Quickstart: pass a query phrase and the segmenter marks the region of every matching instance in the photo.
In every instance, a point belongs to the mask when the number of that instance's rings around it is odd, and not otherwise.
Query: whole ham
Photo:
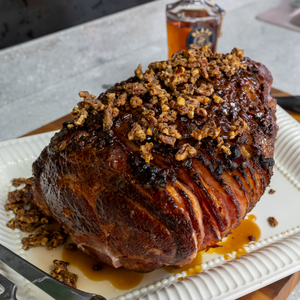
[[[135,71],[135,76],[115,85],[97,98],[85,91],[78,93],[82,100],[73,110],[74,121],[64,123],[61,131],[55,134],[33,165],[33,175],[28,184],[31,198],[43,213],[57,220],[81,250],[108,264],[141,272],[147,272],[166,266],[177,268],[191,262],[199,251],[210,248],[227,236],[256,204],[269,184],[273,171],[274,144],[278,128],[275,115],[277,101],[269,94],[273,78],[265,66],[245,57],[243,50],[234,48],[230,54],[212,53],[208,47],[176,52],[170,60],[151,63],[146,71],[139,65]]]

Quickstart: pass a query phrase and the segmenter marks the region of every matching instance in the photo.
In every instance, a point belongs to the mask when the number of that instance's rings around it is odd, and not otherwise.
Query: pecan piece
[[[211,96],[214,91],[213,86],[209,83],[207,84],[201,84],[199,88],[196,89],[196,93],[200,95],[206,96],[207,97]]]
[[[143,142],[146,138],[146,134],[144,129],[137,123],[135,123],[132,128],[130,132],[128,134],[128,138],[129,140],[133,140]]]
[[[13,186],[15,187],[19,187],[20,185],[24,184],[26,179],[24,178],[15,178],[11,180]]]
[[[87,120],[88,115],[88,111],[84,108],[80,109],[77,115],[77,118],[74,119],[74,124],[77,126],[82,126],[85,122],[86,118]],[[74,109],[73,110],[74,112]]]
[[[147,93],[147,89],[140,83],[134,82],[136,83],[127,83],[122,86],[126,91],[129,95],[137,95],[135,96],[143,95]]]
[[[197,155],[197,150],[188,143],[187,143],[183,145],[182,145],[177,153],[176,152],[175,158],[177,161],[181,161],[187,159],[187,158],[191,158]]]
[[[140,63],[135,71],[134,71],[136,76],[141,80],[143,79],[143,73],[141,64]]]
[[[112,128],[113,124],[113,110],[111,106],[109,105],[105,108],[104,112],[103,123],[103,130],[106,131],[110,130]]]
[[[143,144],[140,148],[141,153],[141,157],[144,159],[146,163],[150,163],[150,160],[154,159],[153,158],[152,153],[151,155],[151,150],[153,146],[153,145],[152,141],[151,143],[146,142],[144,146]]]
[[[143,100],[139,97],[137,96],[132,96],[130,100],[130,103],[133,108],[136,108],[142,105],[143,104]]]
[[[125,92],[121,94],[115,101],[115,106],[120,107],[118,106],[125,105],[127,98],[127,93]]]
[[[82,91],[78,93],[81,98],[84,98],[84,102],[89,104],[90,105],[95,109],[93,110],[99,111],[103,110],[105,106],[102,103],[99,99],[97,99],[95,95],[91,94],[90,94],[86,91]]]
[[[75,274],[68,271],[68,267],[69,263],[67,262],[56,260],[53,261],[53,265],[54,269],[50,272],[51,276],[60,281],[74,288],[76,288],[76,284],[78,280],[78,275]]]
[[[267,220],[269,223],[271,227],[275,227],[279,224],[275,217],[269,217]]]

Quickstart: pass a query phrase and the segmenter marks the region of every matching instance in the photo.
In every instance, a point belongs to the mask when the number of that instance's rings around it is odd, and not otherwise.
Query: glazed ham
[[[265,66],[244,57],[244,51],[236,48],[229,54],[211,53],[210,49],[204,47],[198,50],[181,51],[173,55],[171,60],[151,63],[145,72],[138,66],[133,77],[116,85],[97,98],[87,92],[79,92],[82,101],[73,109],[74,121],[63,123],[63,129],[53,137],[50,143],[42,152],[33,165],[33,176],[28,182],[32,199],[43,213],[56,219],[70,235],[80,249],[102,261],[117,268],[122,266],[135,271],[148,272],[164,266],[179,267],[191,262],[198,252],[214,245],[230,233],[256,204],[269,184],[272,175],[274,143],[278,129],[275,116],[276,102],[270,95],[272,76]]]

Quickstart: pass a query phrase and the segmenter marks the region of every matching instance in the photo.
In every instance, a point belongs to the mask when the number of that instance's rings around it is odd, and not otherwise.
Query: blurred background
[[[87,0],[83,1],[79,0],[21,0],[19,1],[8,0],[0,2],[0,30],[1,34],[0,43],[0,49],[18,44],[24,42],[49,34],[101,17],[152,1],[154,0]]]

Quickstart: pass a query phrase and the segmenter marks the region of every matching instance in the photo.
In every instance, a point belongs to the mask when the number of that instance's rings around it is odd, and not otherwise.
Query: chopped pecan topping
[[[82,109],[78,111],[77,116],[78,117],[74,119],[74,124],[77,126],[82,126],[85,122],[86,118],[87,120],[88,115],[88,111],[84,108],[82,108]]]
[[[153,146],[153,143],[150,143],[146,142],[144,146],[143,144],[140,148],[141,153],[141,157],[146,161],[144,162],[150,163],[150,160],[154,159],[153,158],[152,153],[151,155],[151,150]]]
[[[13,217],[11,220],[7,222],[6,226],[12,229],[13,230],[15,230],[16,226],[15,228],[15,220]]]
[[[118,107],[122,105],[125,105],[127,98],[127,93],[125,92],[121,94],[115,101],[115,105]]]
[[[97,98],[87,92],[78,93],[85,100],[78,103],[78,107],[73,109],[73,113],[76,117],[73,122],[66,125],[70,129],[76,126],[82,126],[88,118],[94,118],[98,122],[98,117],[103,123],[103,130],[108,131],[113,127],[115,118],[123,120],[125,115],[131,115],[134,125],[128,133],[128,138],[133,141],[143,142],[146,138],[155,141],[176,147],[176,142],[183,134],[185,138],[194,137],[196,143],[207,137],[217,139],[217,143],[213,143],[215,153],[224,152],[230,154],[230,147],[234,138],[243,134],[249,126],[241,119],[248,108],[235,107],[237,101],[225,91],[224,96],[218,92],[227,84],[227,77],[233,76],[240,70],[247,69],[248,61],[244,59],[244,50],[234,48],[230,54],[213,53],[207,46],[200,49],[193,49],[179,51],[172,56],[171,60],[154,62],[148,65],[148,69],[144,73],[140,63],[134,72],[135,76],[122,83],[118,83],[112,88]],[[187,118],[195,120],[185,129],[183,125],[178,125],[178,130],[175,124],[183,124]],[[209,123],[209,119],[215,119],[215,123]],[[232,98],[233,102],[229,104],[229,98]],[[230,120],[236,120],[233,124]],[[178,117],[181,121],[177,122]]]
[[[22,239],[23,247],[21,247],[25,250],[28,250],[33,247],[40,246],[44,246],[47,244],[49,235],[51,235],[50,234],[48,230],[47,231],[45,226],[41,226],[43,227],[38,228],[35,234],[31,234],[27,237],[25,237]]]
[[[231,52],[232,55],[236,55],[241,61],[244,59],[244,50],[242,49],[234,48]]]
[[[57,247],[59,245],[63,244],[65,241],[67,237],[67,234],[62,230],[64,229],[60,228],[59,229],[50,234],[48,240],[47,244],[47,248],[50,250]]]
[[[81,98],[84,98],[84,102],[88,104],[94,108],[94,110],[99,111],[103,110],[105,106],[103,105],[101,101],[97,99],[95,95],[91,94],[90,94],[86,91],[82,91],[78,93]]]
[[[129,140],[133,140],[143,142],[146,138],[146,134],[144,129],[137,123],[135,123],[132,128],[130,132],[128,134],[128,138]]]
[[[127,83],[122,86],[129,95],[134,95],[138,96],[143,95],[147,93],[147,89],[140,83],[136,83],[137,82],[133,83]]]
[[[244,132],[248,127],[247,123],[241,118],[239,118],[235,121],[234,121],[232,126],[230,126],[230,130],[228,134],[229,138],[229,139],[233,139],[238,135],[242,135]]]
[[[224,144],[220,146],[220,150],[221,150],[228,155],[231,155],[230,145],[226,144]]]
[[[68,271],[68,267],[69,263],[67,262],[56,260],[53,261],[53,265],[54,269],[50,272],[51,276],[60,281],[74,288],[76,288],[76,284],[78,280],[78,275],[75,274]]]
[[[194,157],[197,153],[197,150],[188,143],[187,143],[183,145],[182,145],[177,153],[176,153],[175,158],[178,162],[179,161],[185,160],[185,159]]]
[[[168,105],[164,104],[162,105],[161,106],[161,110],[164,112],[166,112],[170,110],[170,107]]]
[[[220,78],[222,74],[222,73],[218,65],[217,66],[217,62],[213,60],[208,63],[207,71],[209,75],[209,77],[213,77]]]
[[[180,139],[181,137],[181,135],[177,130],[175,125],[169,125],[166,123],[159,123],[158,125],[158,129],[159,131],[167,136],[175,137],[176,139]]]
[[[114,93],[108,93],[107,92],[106,97],[108,101],[108,105],[109,104],[114,102],[116,98],[116,94]]]
[[[221,131],[221,129],[216,127],[216,125],[214,122],[210,125],[205,125],[201,130],[197,129],[193,130],[193,131],[191,134],[192,137],[199,141],[209,136],[213,138],[214,139],[218,137]]]
[[[206,117],[208,115],[207,111],[203,108],[197,108],[195,113],[200,116],[202,117]]]
[[[7,223],[7,226],[13,229],[18,228],[23,231],[28,232],[32,232],[36,228],[44,224],[48,224],[48,221],[38,210],[31,202],[29,203],[26,196],[26,188],[8,193],[8,201],[11,203],[6,204],[5,207],[6,210],[12,210],[15,214],[15,218]]]
[[[8,193],[8,201],[12,204],[23,202],[21,203],[24,204],[28,202],[26,195],[26,191],[23,189],[18,189],[14,191]]]
[[[157,96],[153,96],[149,101],[152,105],[154,105],[158,103],[158,97]]]
[[[143,104],[143,100],[139,97],[137,96],[132,96],[130,100],[130,103],[133,108],[136,108],[142,105]]]
[[[14,178],[13,180],[12,178],[12,182],[11,180],[13,186],[15,187],[19,187],[20,185],[25,184],[25,180],[27,179],[24,178]]]
[[[214,91],[213,86],[210,84],[201,84],[199,88],[196,89],[196,93],[200,95],[206,96],[207,97],[211,96]]]
[[[29,236],[22,239],[23,247],[24,250],[28,250],[33,247],[38,246],[46,246],[50,250],[57,247],[59,245],[64,243],[67,237],[67,234],[60,228],[53,232],[48,231],[46,227],[47,226],[42,226],[38,228],[34,234],[30,234]]]
[[[215,94],[211,97],[213,97],[214,102],[218,104],[222,102],[224,100],[222,98]]]
[[[179,96],[177,99],[177,105],[180,106],[184,106],[185,104],[185,99],[183,97]]]
[[[142,67],[140,63],[135,71],[135,75],[141,80],[142,80],[144,76],[143,75]]]
[[[275,217],[269,217],[267,220],[269,223],[271,227],[275,227],[279,224]]]
[[[112,117],[115,118],[119,115],[119,109],[116,107],[115,106],[112,110]]]
[[[176,138],[174,137],[169,136],[162,134],[158,134],[157,136],[158,140],[165,144],[169,145],[174,146],[175,142],[176,142]]]
[[[111,106],[109,105],[105,108],[104,112],[103,125],[103,130],[106,131],[110,130],[112,128],[113,124],[113,110]]]
[[[166,112],[162,112],[159,117],[158,122],[169,122],[169,121],[171,122],[176,120],[177,116],[177,112],[173,110],[170,110]]]

